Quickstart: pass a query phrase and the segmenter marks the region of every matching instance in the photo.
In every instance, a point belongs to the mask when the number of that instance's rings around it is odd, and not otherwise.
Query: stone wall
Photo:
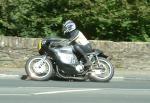
[[[111,61],[116,69],[130,69],[130,70],[134,69],[138,69],[150,70],[150,43],[146,42],[121,42],[103,41],[94,41],[92,40],[91,42],[94,48],[97,48],[103,51],[106,55],[110,56],[111,60]],[[38,53],[37,50],[37,44],[40,39],[41,38],[26,38],[14,37],[10,37],[0,36],[0,67],[3,68],[20,68],[24,67],[26,61],[30,56],[39,54]]]
[[[149,43],[147,42],[116,42],[100,41],[93,41],[93,45],[94,44],[96,48],[98,48],[102,50],[113,59],[111,60],[115,67],[115,68],[122,69],[131,69],[129,70],[135,69],[142,70],[142,69],[146,70],[150,70],[150,41]]]
[[[38,40],[39,40],[41,39],[31,38],[26,38],[14,37],[10,37],[0,36],[0,67],[7,68],[20,68],[24,67],[26,61],[29,57],[33,55],[37,55],[38,54],[37,50],[37,46]]]

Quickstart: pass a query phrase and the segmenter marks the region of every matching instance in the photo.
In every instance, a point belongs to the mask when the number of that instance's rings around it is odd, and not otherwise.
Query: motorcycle
[[[103,82],[107,82],[111,80],[114,74],[114,69],[111,63],[106,55],[101,51],[97,49],[94,49],[93,52],[89,53],[86,54],[91,62],[92,64],[91,66],[87,67],[84,66],[84,61],[83,57],[78,55],[71,44],[68,40],[64,40],[56,38],[47,38],[49,39],[44,39],[39,42],[38,45],[39,55],[30,57],[27,61],[25,65],[25,69],[27,76],[28,76],[33,80],[49,80],[54,78],[58,78],[68,80],[75,80],[90,81]]]

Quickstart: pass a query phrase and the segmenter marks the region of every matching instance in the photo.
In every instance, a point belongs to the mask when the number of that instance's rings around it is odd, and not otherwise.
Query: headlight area
[[[45,45],[47,41],[46,39],[42,39],[44,40],[39,40],[38,45],[38,49],[39,51],[42,47],[42,45]]]
[[[41,42],[42,45],[46,44],[47,40],[45,39],[44,38]]]

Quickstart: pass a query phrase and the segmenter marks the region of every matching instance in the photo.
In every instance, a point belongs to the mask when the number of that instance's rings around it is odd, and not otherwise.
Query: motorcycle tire
[[[100,65],[103,65],[103,67],[109,67],[107,69],[109,70],[107,71],[106,69],[106,73],[107,72],[109,73],[105,76],[103,76],[101,75],[104,74],[105,70],[104,71],[102,74],[102,72],[100,74],[100,71],[102,71],[102,69],[102,68],[98,70],[94,68],[91,69],[94,70],[90,73],[89,74],[88,76],[91,81],[100,82],[109,82],[112,78],[114,74],[114,69],[112,65],[109,61],[108,59],[102,57],[98,57],[98,58]],[[97,71],[98,73],[99,74],[96,73]]]
[[[40,65],[37,63],[41,61],[39,60],[42,60],[43,56],[41,55],[39,56],[33,56],[28,59],[25,65],[25,69],[27,76],[33,80],[43,81],[48,80],[52,77],[53,77],[54,73],[53,66],[52,67],[52,62],[48,59],[46,58],[43,63],[46,63],[44,65],[40,67]],[[39,67],[37,66],[39,65]]]

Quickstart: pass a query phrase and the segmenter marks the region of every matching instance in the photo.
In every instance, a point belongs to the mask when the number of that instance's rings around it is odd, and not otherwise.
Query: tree
[[[0,0],[0,34],[7,35],[19,36],[36,37],[42,37],[55,35],[62,36],[62,30],[61,30],[63,22],[68,19],[72,19],[77,25],[80,30],[84,32],[88,39],[100,39],[118,41],[150,41],[150,4],[149,0],[120,0]]]

